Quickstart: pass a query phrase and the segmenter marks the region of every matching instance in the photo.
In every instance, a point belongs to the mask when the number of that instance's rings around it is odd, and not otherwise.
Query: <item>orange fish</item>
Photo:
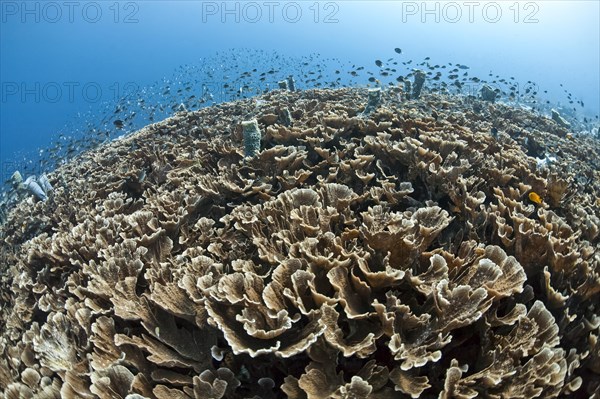
[[[533,192],[530,192],[528,196],[529,200],[538,205],[542,203],[542,199],[537,193],[532,191]]]

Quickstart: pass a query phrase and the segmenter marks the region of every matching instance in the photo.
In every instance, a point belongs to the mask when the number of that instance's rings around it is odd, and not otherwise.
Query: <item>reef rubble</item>
[[[53,194],[43,201],[29,194],[10,210],[0,230],[0,398],[198,398],[558,398],[600,398],[600,142],[592,137],[573,135],[565,125],[523,109],[470,97],[424,93],[408,102],[399,87],[382,89],[377,106],[364,111],[369,101],[366,88],[276,92],[176,115],[82,154],[46,175]],[[245,145],[243,122],[255,119],[262,139]]]

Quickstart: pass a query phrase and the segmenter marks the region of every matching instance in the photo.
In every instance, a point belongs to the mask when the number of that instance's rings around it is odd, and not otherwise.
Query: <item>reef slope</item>
[[[400,89],[388,89],[366,114],[367,92],[363,88],[270,93],[260,97],[179,114],[84,154],[48,175],[55,192],[44,202],[28,196],[15,207],[1,227],[0,304],[0,398],[410,398],[506,398],[599,397],[600,377],[600,146],[597,139],[575,137],[552,120],[524,110],[467,97],[424,94],[416,101],[402,101]],[[245,159],[241,122],[256,118],[262,133],[261,152]]]

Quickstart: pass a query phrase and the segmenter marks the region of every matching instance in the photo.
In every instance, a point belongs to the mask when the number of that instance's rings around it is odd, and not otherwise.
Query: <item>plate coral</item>
[[[13,209],[1,227],[0,310],[0,398],[122,398],[126,399],[315,398],[600,398],[600,144],[591,137],[568,137],[568,127],[527,110],[467,97],[418,93],[413,100],[403,99],[400,88],[389,88],[364,112],[369,101],[367,89],[282,91],[190,112],[185,111],[86,153],[46,175],[53,191],[44,202],[30,194]],[[243,123],[254,118],[263,137],[245,151]],[[554,162],[537,167],[544,154],[553,154]]]

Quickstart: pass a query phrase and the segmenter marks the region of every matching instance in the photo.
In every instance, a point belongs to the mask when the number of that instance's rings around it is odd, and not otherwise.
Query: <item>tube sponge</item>
[[[295,81],[292,75],[289,75],[286,80],[287,80],[288,89],[291,91],[295,91],[296,90],[295,85]]]
[[[43,201],[46,201],[47,197],[46,193],[44,191],[37,182],[35,178],[35,176],[30,176],[25,180],[24,185],[30,193],[34,195],[39,199]]]
[[[411,98],[416,100],[420,96],[423,85],[425,81],[426,75],[422,70],[416,70],[414,73],[414,82],[412,94]]]
[[[373,89],[369,89],[368,94],[368,101],[367,105],[362,113],[362,116],[365,116],[369,114],[379,107],[381,100],[381,89],[379,88],[375,88]]]
[[[404,92],[406,93],[405,98],[408,100],[410,100],[411,93],[412,89],[412,85],[410,81],[409,80],[405,80],[404,83]]]
[[[487,85],[483,85],[480,91],[481,96],[482,100],[494,103],[496,98],[496,93],[491,87]]]
[[[279,111],[279,118],[284,126],[291,126],[292,122],[292,116],[290,111],[288,107],[285,107]]]
[[[257,155],[260,151],[261,133],[256,118],[251,120],[242,122],[243,133],[245,150],[245,157],[251,157]]]
[[[559,113],[557,110],[553,109],[551,111],[551,119],[555,121],[559,126],[566,128],[570,128],[570,123],[563,118]]]
[[[289,86],[288,85],[288,81],[286,80],[281,80],[283,81],[279,81],[278,84],[279,88],[284,90],[288,90]]]
[[[19,171],[16,171],[12,174],[11,179],[13,186],[18,187],[19,187],[23,180],[22,176]]]
[[[39,185],[43,190],[47,195],[53,191],[53,187],[48,180],[46,175],[42,174],[38,179],[37,181]]]

